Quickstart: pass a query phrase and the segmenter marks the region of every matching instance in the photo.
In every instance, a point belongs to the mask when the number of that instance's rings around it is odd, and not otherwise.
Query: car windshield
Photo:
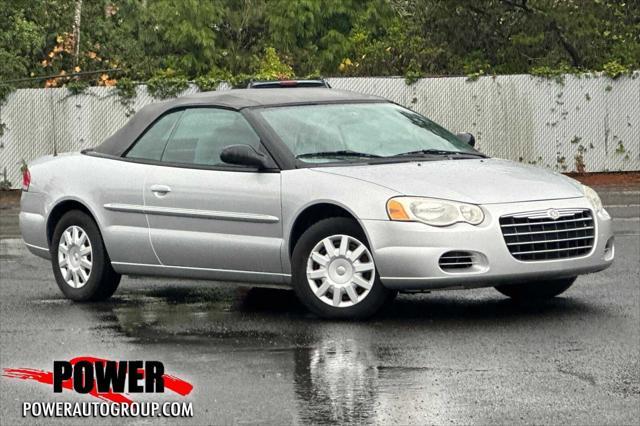
[[[469,145],[461,141],[453,134],[437,124],[417,113],[392,103],[360,103],[354,104],[303,105],[259,109],[257,113],[262,116],[296,157],[305,162],[317,163],[343,161],[366,161],[372,159],[379,161],[391,158],[422,156],[451,156],[468,157],[483,156]]]

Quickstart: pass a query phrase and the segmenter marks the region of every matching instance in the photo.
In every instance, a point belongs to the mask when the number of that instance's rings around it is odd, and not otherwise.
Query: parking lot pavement
[[[28,254],[18,239],[0,239],[0,367],[5,368],[25,367],[51,370],[53,360],[89,355],[113,359],[163,360],[167,371],[194,384],[194,392],[186,399],[193,402],[194,419],[180,419],[180,423],[203,424],[238,423],[329,423],[333,422],[422,424],[517,423],[636,424],[640,412],[640,234],[635,194],[602,196],[609,205],[620,206],[616,223],[616,263],[606,271],[581,277],[563,296],[540,304],[515,304],[492,289],[436,292],[422,295],[403,295],[381,315],[367,322],[323,322],[306,313],[290,291],[240,288],[208,282],[124,278],[119,290],[109,302],[77,305],[61,298],[46,261]],[[0,377],[0,414],[3,424],[19,424],[30,420],[21,418],[21,401],[91,401],[96,399],[67,392],[55,396],[47,386]],[[112,423],[113,419],[81,419],[75,423]],[[145,419],[144,423],[174,423],[176,419]],[[122,419],[122,423],[140,423],[134,419]],[[60,424],[74,424],[68,419],[59,419]]]

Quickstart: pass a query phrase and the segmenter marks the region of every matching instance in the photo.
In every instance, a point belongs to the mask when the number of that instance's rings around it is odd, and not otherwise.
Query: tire
[[[50,250],[53,270],[56,281],[63,294],[69,299],[79,302],[104,300],[110,297],[116,290],[122,277],[113,270],[110,259],[107,253],[99,230],[93,219],[85,213],[79,210],[71,210],[63,215],[56,225],[54,231]]]
[[[302,234],[293,251],[292,258],[292,278],[294,289],[299,299],[310,311],[323,318],[334,319],[365,319],[375,314],[387,303],[393,300],[396,292],[385,288],[380,281],[376,267],[363,231],[355,220],[339,217],[322,220],[312,225]],[[325,242],[332,245],[334,250],[333,255],[329,254],[330,247]]]
[[[567,290],[575,281],[578,277],[571,277],[562,279],[550,280],[509,285],[503,285],[495,287],[499,292],[515,300],[541,300],[553,298]]]

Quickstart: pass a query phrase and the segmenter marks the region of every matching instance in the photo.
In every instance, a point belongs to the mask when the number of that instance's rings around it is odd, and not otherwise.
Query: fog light
[[[615,252],[614,237],[612,236],[607,242],[605,246],[603,258],[604,260],[608,261],[613,259]]]

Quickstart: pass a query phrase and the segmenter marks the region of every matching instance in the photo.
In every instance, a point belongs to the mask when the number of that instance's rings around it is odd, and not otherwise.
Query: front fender
[[[282,171],[282,212],[284,243],[282,249],[283,270],[286,274],[291,272],[290,256],[288,249],[293,225],[302,212],[313,205],[322,204],[331,204],[346,210],[360,223],[368,239],[369,235],[363,221],[368,220],[387,220],[386,201],[390,198],[400,194],[391,189],[354,178],[325,173],[310,169],[297,169]]]

